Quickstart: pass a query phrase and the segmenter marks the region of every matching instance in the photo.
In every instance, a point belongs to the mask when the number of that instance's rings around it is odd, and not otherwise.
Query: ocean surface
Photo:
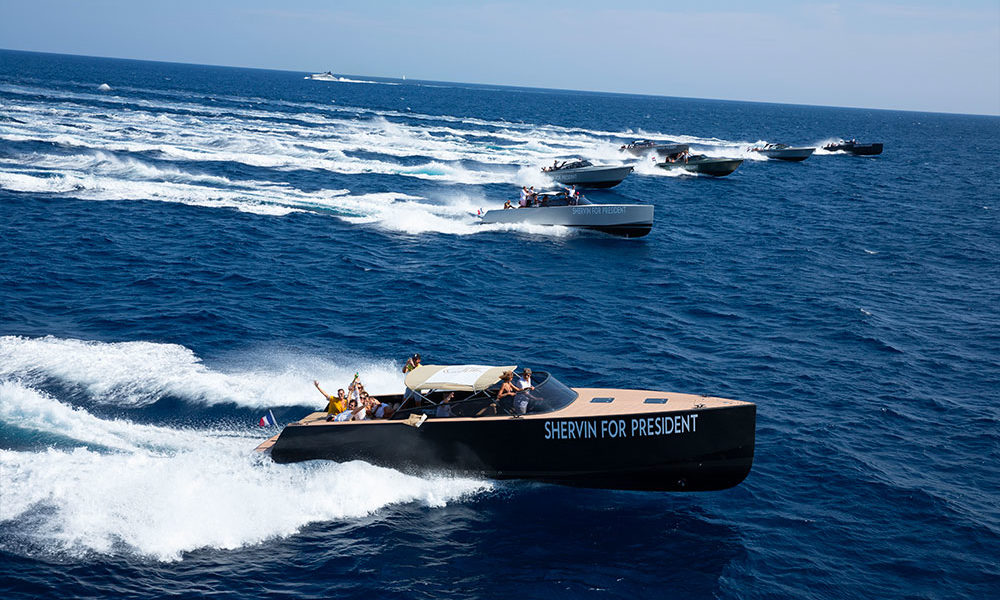
[[[300,73],[76,57],[4,51],[0,53],[0,590],[5,598],[131,597],[542,598],[1000,598],[1000,118],[619,95],[343,76],[341,82],[312,81]],[[284,423],[325,405],[311,381],[336,389],[358,372],[373,392],[399,392],[404,358],[415,351],[430,363],[516,364],[550,371],[568,385],[649,388],[732,397],[758,405],[756,458],[751,475],[738,487],[715,493],[635,493],[409,474],[360,462],[277,465],[251,450],[274,431],[256,426],[268,408]],[[618,188],[586,194],[592,201],[652,203],[657,220],[649,237],[631,240],[558,228],[481,226],[474,213],[516,198],[518,185],[544,185],[538,166],[569,156],[620,162],[618,146],[639,137],[684,142],[707,154],[748,159],[730,177],[672,176],[643,162]],[[745,149],[762,141],[814,145],[839,137],[885,142],[884,155],[865,158],[819,152],[802,164],[763,160]]]

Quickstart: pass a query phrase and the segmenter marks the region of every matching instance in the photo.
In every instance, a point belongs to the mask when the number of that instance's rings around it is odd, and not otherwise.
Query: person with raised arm
[[[314,385],[317,389],[328,401],[325,411],[328,415],[327,420],[333,420],[334,415],[341,413],[347,408],[347,400],[344,389],[338,389],[338,395],[336,396],[329,395],[319,387],[318,380],[314,380]]]

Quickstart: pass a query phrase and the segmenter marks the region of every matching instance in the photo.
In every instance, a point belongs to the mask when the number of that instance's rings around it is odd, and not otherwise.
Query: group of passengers
[[[325,412],[327,413],[326,421],[355,421],[369,419],[388,419],[399,409],[399,405],[384,403],[366,391],[357,373],[346,391],[342,388],[338,390],[336,396],[329,395],[320,388],[318,381],[314,381],[315,387],[327,398],[328,402]]]
[[[566,166],[569,161],[562,161],[561,164],[558,160],[554,160],[552,167],[544,167],[541,169],[545,172],[549,172],[558,170]]]
[[[520,193],[519,203],[517,208],[538,207],[547,207],[550,203],[550,194],[538,194],[533,187],[522,186]],[[555,198],[560,199],[565,199],[567,204],[572,205],[578,204],[582,196],[575,186],[570,186],[564,191],[554,194]],[[505,210],[514,208],[509,200],[504,202],[503,209]]]
[[[371,419],[388,419],[403,408],[411,401],[415,408],[421,408],[420,397],[409,388],[405,391],[402,403],[386,403],[371,395],[366,391],[357,372],[347,389],[339,388],[336,396],[327,394],[320,386],[317,380],[313,382],[318,391],[327,399],[326,420],[335,422],[356,421]],[[526,415],[534,386],[531,368],[525,368],[519,376],[510,371],[504,371],[500,377],[501,385],[494,400],[487,406],[478,412],[476,417],[490,412],[497,415],[497,404],[506,404],[505,400],[509,398],[513,406],[513,413],[517,415]],[[456,416],[452,410],[452,403],[455,398],[455,391],[446,394],[432,410],[435,417],[447,417]],[[402,370],[405,375],[421,365],[421,358],[419,354],[415,354],[408,358]]]
[[[666,162],[671,163],[675,163],[682,162],[687,163],[691,155],[689,151],[686,150],[679,153],[666,156]],[[656,163],[658,159],[654,153],[653,158],[653,162]]]
[[[525,368],[517,379],[517,384],[514,383],[515,374],[510,371],[503,372],[500,377],[502,383],[495,400],[478,412],[476,416],[481,416],[487,413],[497,414],[497,404],[504,404],[505,399],[510,398],[513,405],[513,412],[517,415],[527,414],[531,393],[535,388],[532,382],[532,372],[531,368]]]
[[[520,196],[518,208],[522,208],[534,206],[538,205],[538,195],[535,191],[533,186],[529,187],[522,186],[520,193]],[[505,208],[511,208],[509,200],[505,204]]]

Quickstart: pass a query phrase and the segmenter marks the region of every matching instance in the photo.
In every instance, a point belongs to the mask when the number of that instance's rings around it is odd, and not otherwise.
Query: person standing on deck
[[[514,399],[515,413],[521,415],[526,415],[530,399],[530,391],[535,389],[532,382],[532,370],[529,368],[525,368],[518,380],[517,385],[520,389]]]
[[[404,375],[415,369],[417,367],[421,365],[421,357],[419,353],[416,353],[408,359],[402,370]],[[403,400],[402,405],[406,404],[408,400],[414,396],[414,392],[409,388],[404,386]],[[419,407],[419,400],[416,402]]]
[[[406,374],[413,370],[421,364],[421,358],[420,354],[415,354],[408,359],[402,370],[403,373]]]

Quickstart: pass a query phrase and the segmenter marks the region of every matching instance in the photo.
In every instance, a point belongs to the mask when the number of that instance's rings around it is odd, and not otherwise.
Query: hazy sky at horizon
[[[1000,1],[972,0],[957,3],[852,1],[818,3],[783,1],[753,3],[717,0],[708,8],[697,3],[629,4],[583,0],[521,1],[470,3],[455,0],[336,2],[313,0],[288,0],[278,3],[255,0],[181,0],[153,3],[118,0],[33,0],[29,2],[0,1],[0,48],[141,59],[392,77],[722,99],[1000,115]]]

